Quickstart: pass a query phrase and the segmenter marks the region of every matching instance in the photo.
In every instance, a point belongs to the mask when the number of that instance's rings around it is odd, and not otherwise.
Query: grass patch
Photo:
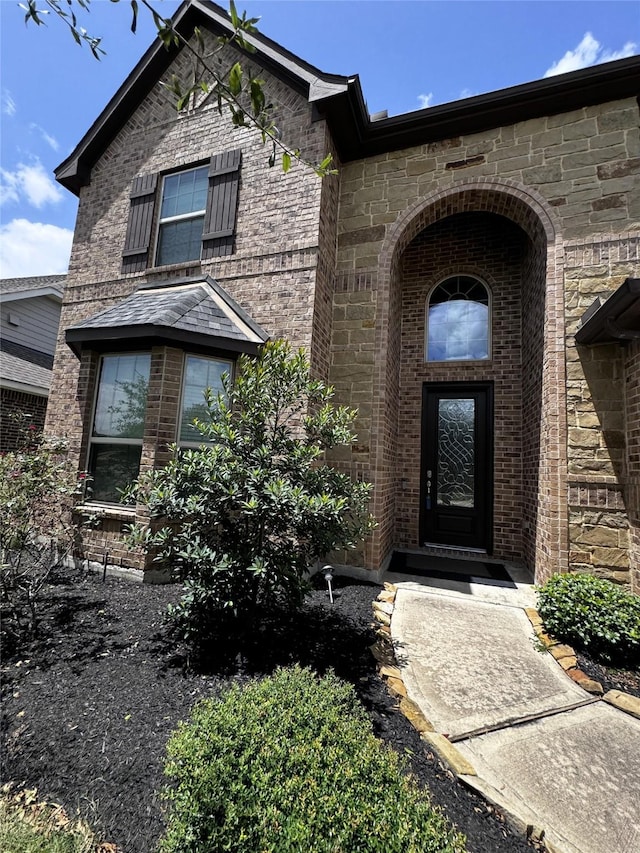
[[[97,843],[93,833],[86,823],[80,820],[71,820],[61,806],[38,801],[36,789],[15,790],[9,785],[5,785],[0,791],[0,849],[5,853],[115,853],[116,849],[113,845]]]

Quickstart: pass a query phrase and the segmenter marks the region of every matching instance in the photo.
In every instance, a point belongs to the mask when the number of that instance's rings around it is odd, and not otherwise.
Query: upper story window
[[[131,185],[129,214],[122,259],[122,273],[143,272],[148,266],[178,264],[230,255],[235,251],[235,239],[241,159],[241,151],[236,149],[212,156],[208,164],[192,166],[181,171],[163,175],[157,173],[137,176]],[[154,247],[152,238],[154,222],[158,222],[157,239]]]
[[[432,291],[427,303],[426,342],[426,361],[482,360],[490,358],[490,309],[488,288],[479,280],[470,276],[454,276],[444,280]]]
[[[111,503],[119,503],[122,492],[138,475],[140,465],[147,401],[151,356],[147,353],[104,355],[101,360],[90,442],[88,469],[93,479],[87,491],[92,500]]]
[[[203,167],[165,176],[163,180],[162,197],[159,221],[156,264],[160,265],[173,264],[200,258],[208,187],[208,167]]]
[[[179,444],[187,446],[191,445],[196,446],[206,440],[193,424],[194,419],[206,421],[208,413],[204,395],[206,389],[211,389],[214,395],[223,392],[222,378],[225,373],[231,376],[233,369],[233,362],[214,358],[191,355],[187,355],[185,361],[179,428]]]

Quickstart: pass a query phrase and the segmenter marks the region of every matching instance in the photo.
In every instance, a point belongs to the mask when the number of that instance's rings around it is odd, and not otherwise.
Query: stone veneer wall
[[[398,311],[395,305],[398,289],[398,260],[407,244],[429,223],[461,211],[485,210],[509,216],[524,229],[535,247],[530,256],[527,278],[535,284],[535,295],[545,289],[544,328],[537,334],[538,350],[528,341],[530,354],[536,355],[525,383],[525,411],[540,422],[539,436],[532,436],[523,458],[528,480],[525,489],[525,549],[530,558],[535,554],[537,578],[543,581],[551,572],[567,570],[569,553],[567,467],[573,446],[568,440],[565,355],[564,242],[597,242],[603,234],[623,232],[640,219],[638,103],[632,98],[414,147],[347,164],[342,168],[340,214],[338,225],[338,282],[369,280],[372,291],[368,304],[376,328],[374,370],[364,372],[353,357],[350,363],[363,382],[375,390],[370,426],[370,465],[376,487],[374,509],[380,523],[367,554],[376,568],[395,542],[394,444],[397,416]],[[335,307],[342,324],[339,347],[345,347],[350,332],[337,291]],[[339,372],[348,376],[349,354],[341,349]],[[531,327],[540,331],[538,320]]]
[[[636,552],[634,529],[630,539],[630,526],[638,516],[637,470],[634,466],[634,420],[633,383],[639,376],[630,358],[625,376],[625,351],[623,345],[576,346],[573,335],[584,312],[598,295],[604,299],[628,277],[637,273],[640,256],[640,234],[633,232],[626,235],[611,234],[600,238],[573,242],[565,247],[565,291],[567,322],[568,489],[570,512],[570,568],[595,574],[626,584],[631,583],[630,558]]]

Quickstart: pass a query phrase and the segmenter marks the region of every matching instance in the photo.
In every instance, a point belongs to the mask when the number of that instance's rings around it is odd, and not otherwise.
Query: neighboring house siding
[[[3,300],[0,308],[1,318],[1,332],[3,339],[15,342],[35,350],[52,355],[55,351],[60,311],[60,303],[46,296],[8,301]]]

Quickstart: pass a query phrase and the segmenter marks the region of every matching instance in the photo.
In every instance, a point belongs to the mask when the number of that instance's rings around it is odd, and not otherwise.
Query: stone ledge
[[[634,696],[619,690],[609,690],[603,697],[604,700],[618,709],[636,718],[640,719],[640,698]]]
[[[135,521],[136,511],[136,507],[116,506],[112,506],[88,503],[74,507],[73,512],[79,515],[113,519],[129,522]]]

